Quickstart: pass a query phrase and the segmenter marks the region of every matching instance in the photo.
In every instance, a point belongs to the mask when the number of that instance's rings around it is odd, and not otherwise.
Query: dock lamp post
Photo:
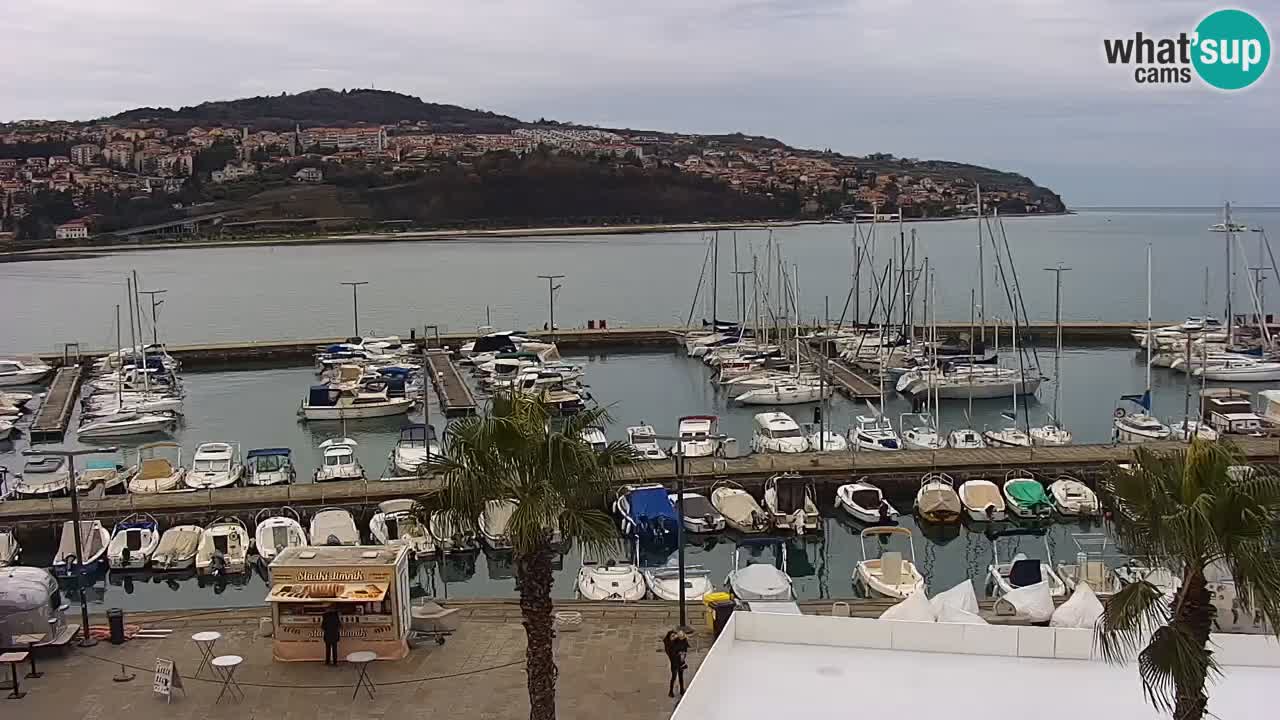
[[[558,274],[554,275],[538,275],[539,278],[548,280],[549,296],[549,309],[550,321],[548,327],[549,331],[554,335],[556,331],[556,325],[554,319],[554,302],[555,292],[563,286],[555,284],[555,280],[564,278],[564,274]]]
[[[351,286],[353,295],[353,337],[360,337],[360,332],[358,326],[358,287],[370,283],[367,281],[344,281],[339,284]]]
[[[76,578],[82,619],[80,647],[92,647],[98,642],[89,636],[89,618],[85,588],[85,567],[81,533],[81,517],[78,499],[78,489],[76,479],[75,458],[82,455],[113,454],[117,452],[117,447],[106,447],[72,450],[49,450],[23,449],[23,456],[63,457],[68,462],[69,486],[74,527],[74,536],[76,556]]]

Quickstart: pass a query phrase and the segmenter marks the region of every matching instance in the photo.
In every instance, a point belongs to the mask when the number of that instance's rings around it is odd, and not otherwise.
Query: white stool
[[[374,686],[368,675],[368,668],[377,658],[376,653],[368,651],[351,652],[346,658],[347,662],[357,666],[359,672],[353,695],[353,699],[357,696],[360,689],[364,687],[371,700],[376,692]]]
[[[235,672],[238,667],[243,661],[242,657],[235,655],[226,655],[213,658],[210,665],[222,680],[222,688],[214,704],[219,704],[224,694],[230,689],[232,698],[238,701],[243,700],[243,692],[234,678]]]
[[[214,649],[216,642],[222,638],[220,632],[211,631],[197,632],[191,636],[192,641],[196,644],[201,654],[201,660],[193,677],[199,677],[202,670],[209,666],[214,656]]]

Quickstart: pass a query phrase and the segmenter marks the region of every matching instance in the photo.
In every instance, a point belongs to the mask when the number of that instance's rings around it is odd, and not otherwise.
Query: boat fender
[[[1113,412],[1113,416],[1118,419],[1124,417],[1126,413],[1124,409],[1117,407]]]

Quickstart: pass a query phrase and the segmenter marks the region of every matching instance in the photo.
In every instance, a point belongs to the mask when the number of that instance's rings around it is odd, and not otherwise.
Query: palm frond
[[[1191,633],[1178,624],[1158,628],[1145,648],[1138,655],[1138,666],[1145,693],[1152,705],[1162,712],[1172,712],[1176,706],[1179,692],[1189,696],[1193,692],[1203,698],[1205,681],[1208,675],[1219,675],[1220,671],[1211,651],[1193,637]]]
[[[1106,661],[1117,664],[1127,662],[1139,648],[1157,629],[1169,622],[1172,615],[1161,590],[1145,580],[1129,584],[1106,601],[1102,618],[1095,631],[1095,644]]]

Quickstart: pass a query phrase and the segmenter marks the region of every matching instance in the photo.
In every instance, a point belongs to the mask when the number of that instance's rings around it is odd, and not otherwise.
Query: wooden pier
[[[824,375],[825,379],[844,395],[853,400],[877,400],[880,396],[880,389],[875,383],[859,374],[836,359],[822,358],[819,353],[806,343],[801,343],[800,350],[803,359]]]
[[[477,404],[471,389],[462,376],[448,352],[429,349],[426,353],[426,362],[429,368],[432,383],[435,387],[443,414],[447,417],[475,414]]]
[[[73,412],[82,378],[82,369],[78,366],[73,365],[59,368],[30,428],[31,444],[59,442],[63,440]]]

